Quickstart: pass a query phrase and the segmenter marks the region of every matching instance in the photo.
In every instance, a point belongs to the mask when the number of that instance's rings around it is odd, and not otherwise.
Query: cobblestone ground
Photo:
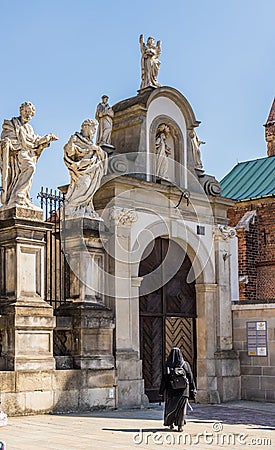
[[[170,431],[161,424],[163,415],[162,406],[154,405],[147,409],[137,410],[122,410],[93,412],[77,414],[28,416],[9,418],[9,425],[0,429],[0,440],[5,441],[7,450],[49,450],[86,449],[97,450],[138,448],[143,449],[172,448],[208,450],[225,448],[231,450],[245,448],[266,449],[275,449],[275,404],[247,402],[234,402],[224,405],[193,405],[194,411],[189,413],[186,425],[183,432]]]

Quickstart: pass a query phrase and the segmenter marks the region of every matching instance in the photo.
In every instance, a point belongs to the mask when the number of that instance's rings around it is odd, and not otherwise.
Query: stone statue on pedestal
[[[168,170],[168,158],[171,154],[171,150],[166,141],[169,134],[170,130],[169,126],[165,124],[161,124],[157,130],[155,143],[156,161],[156,177],[161,178],[166,178]]]
[[[160,66],[159,56],[161,55],[161,41],[157,41],[156,45],[153,37],[148,37],[146,45],[144,42],[144,36],[140,34],[140,48],[142,56],[141,59],[141,78],[142,78],[141,82],[140,89],[143,89],[147,87],[159,87],[160,85],[157,80],[157,78]]]
[[[30,191],[37,161],[41,154],[44,148],[49,147],[50,143],[58,138],[55,134],[51,133],[42,137],[34,133],[33,129],[29,122],[35,114],[35,106],[30,102],[25,102],[20,107],[20,116],[12,118],[11,120],[4,120],[0,143],[0,167],[2,174],[2,189],[1,200],[4,207],[10,207],[21,206],[36,209],[35,205],[30,200]]]
[[[96,141],[97,145],[111,145],[111,136],[113,120],[114,113],[111,106],[109,106],[108,101],[109,97],[106,95],[102,95],[102,102],[97,105],[96,114],[96,118],[99,124],[98,127],[97,136]]]
[[[93,204],[93,197],[100,185],[102,177],[107,173],[107,154],[99,146],[94,144],[93,140],[97,125],[95,121],[91,119],[87,119],[82,123],[80,131],[71,136],[68,142],[64,147],[64,161],[70,173],[71,179],[66,198],[66,215],[74,217],[80,217],[99,218],[98,214],[95,212]]]

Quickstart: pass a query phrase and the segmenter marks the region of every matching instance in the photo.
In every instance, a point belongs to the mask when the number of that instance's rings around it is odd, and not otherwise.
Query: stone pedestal
[[[71,355],[73,363],[73,368],[82,369],[114,369],[113,340],[113,330],[114,326],[113,313],[104,303],[104,277],[105,257],[100,230],[104,233],[104,225],[102,221],[88,218],[80,219],[67,218],[62,238],[64,242],[70,272],[70,281],[69,298],[66,304],[61,306],[58,311],[58,324],[61,317],[67,317],[70,322],[72,333],[70,343],[71,348],[67,350],[67,355]],[[64,327],[64,333],[68,333]],[[61,327],[58,332],[62,333]]]
[[[1,338],[2,351],[1,362],[2,369],[15,370],[49,370],[55,368],[55,361],[53,357],[53,329],[55,325],[55,320],[52,307],[44,301],[44,265],[45,233],[52,225],[43,222],[43,211],[17,207],[8,209],[0,208],[0,248],[1,252],[0,265],[0,278]]]
[[[104,277],[105,255],[102,242],[102,235],[104,235],[105,229],[103,221],[94,219],[84,218],[66,218],[66,222],[62,226],[62,244],[65,251],[70,272],[69,279],[69,298],[72,302],[97,304],[101,307],[104,302]]]
[[[62,317],[70,320],[72,333],[71,338],[68,342],[70,342],[70,348],[67,348],[67,355],[70,355],[72,360],[72,368],[79,369],[114,369],[113,342],[113,334],[114,324],[112,311],[102,305],[80,302],[70,302],[59,307],[58,315]],[[62,365],[62,356],[58,356],[58,367]]]

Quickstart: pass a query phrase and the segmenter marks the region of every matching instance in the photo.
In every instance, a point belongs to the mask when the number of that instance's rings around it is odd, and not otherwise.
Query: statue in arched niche
[[[167,139],[170,133],[170,129],[168,125],[163,123],[158,126],[156,134],[155,143],[156,165],[155,163],[156,169],[156,177],[161,178],[167,178],[168,166],[168,158],[171,154],[171,149],[167,143]]]
[[[195,169],[200,169],[198,170],[203,171],[203,166],[201,158],[200,145],[205,143],[204,141],[200,141],[198,136],[195,130],[193,130],[190,132],[190,136],[192,145],[194,161],[195,165]]]

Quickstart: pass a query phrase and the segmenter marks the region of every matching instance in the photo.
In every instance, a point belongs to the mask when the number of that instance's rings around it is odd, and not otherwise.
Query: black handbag
[[[184,368],[176,368],[172,369],[169,370],[171,370],[170,375],[170,381],[172,389],[184,389],[186,388],[188,384],[188,380],[186,376],[186,372],[185,372]]]

